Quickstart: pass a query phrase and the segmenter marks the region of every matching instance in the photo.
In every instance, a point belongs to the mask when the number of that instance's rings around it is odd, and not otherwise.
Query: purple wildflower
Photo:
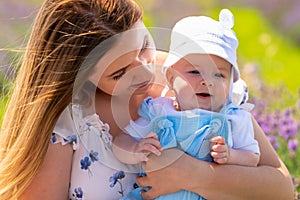
[[[275,150],[277,150],[279,148],[279,144],[276,136],[270,135],[271,136],[267,136],[267,137],[269,141],[272,145]]]
[[[279,122],[280,126],[279,131],[280,136],[284,138],[284,139],[288,139],[292,138],[296,135],[298,130],[298,126],[294,119],[290,116],[286,116],[286,117],[280,120]]]
[[[288,149],[293,152],[297,152],[296,151],[298,147],[298,143],[299,143],[297,139],[290,139],[288,142]]]

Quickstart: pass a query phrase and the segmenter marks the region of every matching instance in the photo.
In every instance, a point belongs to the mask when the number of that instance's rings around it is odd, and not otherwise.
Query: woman
[[[132,188],[135,178],[134,169],[116,162],[115,158],[109,157],[112,138],[120,132],[122,126],[131,118],[137,119],[137,108],[144,97],[149,96],[157,97],[162,93],[159,85],[152,85],[151,70],[148,65],[154,62],[154,52],[151,45],[152,41],[141,20],[142,12],[132,0],[46,0],[38,14],[31,35],[2,126],[0,138],[0,199],[84,199],[118,199]],[[152,189],[143,194],[145,199],[182,189],[192,190],[207,198],[224,197],[232,193],[238,198],[243,198],[243,192],[259,190],[268,184],[277,190],[268,187],[263,194],[257,195],[262,199],[283,195],[287,198],[293,194],[288,172],[275,153],[271,151],[261,131],[257,127],[256,136],[261,148],[261,167],[251,169],[242,167],[228,168],[205,163],[184,155],[168,167],[152,173],[145,179],[138,179],[139,184],[151,185]],[[98,143],[84,143],[91,140],[89,133],[98,133],[102,136]],[[129,38],[112,36],[131,30],[136,37]],[[197,166],[198,170],[189,175],[184,168],[187,160],[190,167]],[[221,177],[220,183],[226,183],[226,190],[220,187],[216,188],[214,180]],[[86,106],[95,103],[94,110],[78,109],[78,105]],[[95,89],[97,93],[89,100],[83,95]],[[102,151],[91,151],[89,144],[96,144]],[[175,182],[171,187],[161,184],[166,180]],[[179,181],[175,173],[186,175],[185,179]],[[162,179],[160,173],[172,172]],[[119,115],[127,118],[116,119],[116,111]],[[125,48],[123,52],[118,52],[124,47],[129,47],[130,52]],[[114,89],[120,84],[124,90]],[[240,175],[231,177],[233,172]],[[240,187],[246,184],[249,188]],[[100,52],[96,51],[99,44]],[[112,37],[114,39],[103,42]],[[161,183],[154,182],[161,179]],[[154,163],[153,159],[148,164]],[[81,175],[76,173],[81,170]]]

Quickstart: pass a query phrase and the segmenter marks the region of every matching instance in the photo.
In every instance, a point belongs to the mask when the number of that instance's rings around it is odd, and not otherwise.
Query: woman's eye
[[[193,74],[197,74],[197,75],[201,73],[197,70],[191,70],[193,71],[189,71],[188,73]]]
[[[114,76],[113,78],[114,80],[118,80],[123,76],[121,75],[117,75],[119,76]]]
[[[124,70],[121,71],[116,75],[112,77],[114,80],[119,80],[126,72],[125,68]]]
[[[150,41],[147,39],[145,39],[143,46],[141,50],[141,52],[143,52],[148,48],[150,47]]]

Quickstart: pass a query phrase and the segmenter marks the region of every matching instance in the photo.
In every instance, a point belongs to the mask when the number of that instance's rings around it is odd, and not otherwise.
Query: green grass
[[[3,96],[4,95],[0,94],[1,95],[0,102],[0,128],[2,123],[4,113],[5,113],[7,101],[7,97],[3,97]]]

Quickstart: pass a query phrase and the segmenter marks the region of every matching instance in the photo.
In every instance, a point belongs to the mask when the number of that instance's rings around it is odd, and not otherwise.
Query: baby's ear
[[[165,75],[167,83],[169,87],[169,88],[173,88],[172,85],[173,87],[174,77],[174,69],[172,69],[172,65],[170,68],[169,66],[166,70]]]

